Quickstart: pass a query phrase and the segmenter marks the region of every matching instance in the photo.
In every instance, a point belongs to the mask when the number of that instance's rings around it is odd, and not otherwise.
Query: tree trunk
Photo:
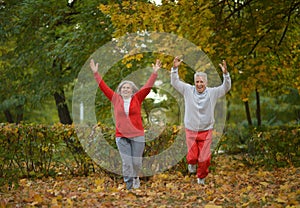
[[[7,122],[12,123],[14,123],[12,114],[11,114],[9,110],[4,110],[4,112]]]
[[[230,104],[231,104],[229,100],[227,100],[227,105],[226,109],[227,107],[226,116],[226,122],[228,122],[230,118],[231,115],[229,110],[228,110],[230,106]],[[227,131],[227,127],[226,123],[225,123],[223,131],[224,135]]]
[[[65,101],[65,97],[64,92],[62,89],[61,92],[55,92],[54,95],[55,100],[57,109],[58,111],[58,115],[61,123],[64,124],[72,124],[72,121],[68,107]]]
[[[256,88],[256,102],[257,106],[256,111],[257,122],[257,126],[261,126],[261,116],[260,101],[260,95],[258,90]]]
[[[231,115],[229,110],[228,109],[230,108],[230,104],[231,104],[229,100],[227,100],[227,107],[226,120],[227,122],[229,120]]]
[[[23,120],[24,110],[24,106],[22,105],[18,106],[16,108],[17,117],[16,124],[18,124]]]
[[[246,114],[247,118],[249,127],[250,126],[252,126],[252,122],[251,117],[249,105],[248,101],[246,101],[245,102],[244,101]]]

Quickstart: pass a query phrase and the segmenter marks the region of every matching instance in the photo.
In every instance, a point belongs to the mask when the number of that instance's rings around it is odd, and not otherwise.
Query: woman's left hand
[[[157,59],[155,64],[152,64],[153,72],[155,72],[155,73],[160,69],[162,65],[160,60],[158,59]]]

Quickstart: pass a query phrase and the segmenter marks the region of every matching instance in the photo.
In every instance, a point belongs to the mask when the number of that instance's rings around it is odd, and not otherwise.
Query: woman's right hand
[[[92,58],[90,61],[90,67],[94,74],[95,73],[98,71],[98,63],[95,64],[94,60]]]

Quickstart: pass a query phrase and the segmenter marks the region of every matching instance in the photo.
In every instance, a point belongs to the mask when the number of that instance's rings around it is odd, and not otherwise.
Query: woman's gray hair
[[[117,93],[121,94],[119,93],[121,93],[121,89],[124,84],[130,84],[132,88],[133,94],[135,94],[138,90],[137,86],[134,84],[134,82],[127,80],[122,81],[118,86],[117,91]]]
[[[203,78],[206,84],[207,82],[207,74],[204,72],[196,72],[194,75],[194,81],[198,75],[199,76]]]

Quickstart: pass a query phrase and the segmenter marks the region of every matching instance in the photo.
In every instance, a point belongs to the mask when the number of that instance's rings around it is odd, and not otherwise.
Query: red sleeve
[[[94,72],[94,77],[97,82],[99,87],[106,97],[111,101],[115,93],[110,87],[108,87],[102,78],[97,71],[95,74]]]
[[[144,86],[136,93],[136,95],[140,101],[143,101],[145,98],[150,92],[151,88],[152,88],[157,77],[157,73],[152,73],[151,75]]]

